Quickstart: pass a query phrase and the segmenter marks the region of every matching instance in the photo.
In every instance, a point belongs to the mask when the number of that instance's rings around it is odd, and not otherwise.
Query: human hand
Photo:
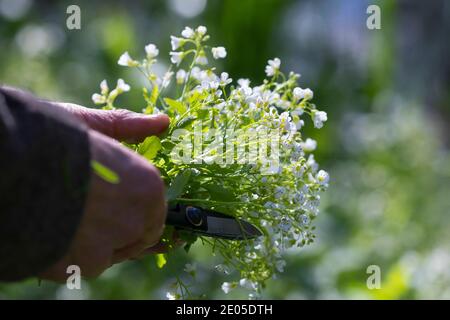
[[[67,254],[58,262],[40,275],[44,279],[63,281],[67,278],[66,270],[68,265],[78,265],[83,276],[96,277],[113,264],[132,258],[138,257],[144,252],[152,252],[152,245],[157,252],[161,246],[157,245],[163,231],[166,214],[164,185],[157,169],[146,160],[123,146],[114,139],[133,142],[138,142],[151,135],[158,134],[165,130],[169,123],[168,117],[163,115],[153,116],[143,115],[123,110],[94,110],[71,104],[57,104],[57,107],[62,107],[89,126],[89,134],[91,159],[98,162],[116,173],[121,181],[117,184],[108,183],[93,173],[82,220]]]

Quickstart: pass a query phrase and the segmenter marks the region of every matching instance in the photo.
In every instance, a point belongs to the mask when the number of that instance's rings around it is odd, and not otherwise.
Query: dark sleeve
[[[80,222],[90,178],[90,159],[87,129],[64,110],[37,99],[30,94],[6,87],[0,87],[0,281],[13,281],[36,275],[58,261],[66,252]]]

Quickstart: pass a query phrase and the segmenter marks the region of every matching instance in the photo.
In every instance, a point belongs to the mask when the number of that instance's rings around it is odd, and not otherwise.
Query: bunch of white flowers
[[[209,48],[205,43],[209,38],[206,27],[200,26],[195,29],[187,27],[183,30],[180,37],[171,36],[171,46],[170,59],[173,64],[163,77],[159,77],[151,70],[160,51],[152,43],[145,47],[146,57],[142,60],[134,60],[126,51],[120,58],[117,64],[140,69],[150,85],[142,90],[146,105],[142,112],[149,114],[164,112],[171,116],[171,124],[165,137],[149,137],[142,144],[130,146],[158,167],[168,187],[168,201],[192,204],[234,215],[256,225],[264,234],[257,239],[242,241],[230,241],[200,237],[203,244],[210,245],[214,253],[222,256],[222,262],[215,269],[232,278],[234,270],[239,273],[238,280],[223,283],[222,288],[225,293],[239,287],[251,290],[250,298],[258,297],[266,281],[284,270],[283,251],[293,247],[300,247],[312,242],[314,238],[312,220],[317,216],[321,193],[329,184],[329,174],[320,169],[311,152],[317,148],[317,142],[310,138],[305,139],[300,132],[305,123],[305,119],[308,115],[316,128],[321,128],[327,119],[326,113],[318,110],[312,102],[313,90],[298,87],[297,82],[299,75],[292,72],[286,77],[280,70],[281,62],[278,58],[269,60],[265,70],[268,77],[261,85],[251,86],[249,79],[238,79],[236,86],[226,72],[216,74],[216,69],[208,66],[208,54],[215,59],[226,58],[226,49],[221,46]],[[241,134],[245,130],[256,132],[276,131],[279,143],[259,152],[277,152],[278,159],[276,163],[257,157],[245,163],[233,147],[251,150],[256,142],[251,140],[238,142],[231,140],[231,132]],[[174,160],[174,151],[177,147],[173,137],[182,128],[184,138],[193,143],[200,143],[200,148],[184,149],[184,153],[194,151],[194,158],[183,162]],[[101,94],[94,94],[93,101],[111,109],[116,95],[129,90],[120,79],[115,93],[109,91],[105,81],[101,85]],[[188,291],[178,277],[175,287],[168,293],[167,298],[184,298]],[[179,93],[170,98],[161,96],[165,87]],[[198,239],[191,235],[184,235],[188,247]],[[230,140],[232,149],[223,152],[223,145]],[[195,268],[191,265],[186,268],[191,275],[195,275]],[[194,133],[201,124],[200,140]],[[221,133],[212,137],[207,135],[214,130]],[[223,163],[220,158],[231,159],[235,161]],[[174,74],[176,79],[171,86],[171,79]],[[171,242],[169,233],[165,241]]]

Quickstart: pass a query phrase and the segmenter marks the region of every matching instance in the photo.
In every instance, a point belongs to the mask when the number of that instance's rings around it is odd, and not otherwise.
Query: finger
[[[176,240],[170,244],[161,242],[151,247],[147,248],[143,251],[140,253],[139,257],[142,257],[148,254],[153,254],[164,253],[170,250],[175,249],[184,245],[186,241],[179,239],[177,240]]]
[[[168,127],[170,121],[168,116],[162,114],[156,115],[148,115],[136,113],[131,111],[122,109],[110,110],[100,110],[87,108],[73,104],[63,103],[58,103],[58,105],[63,107],[84,122],[91,128],[117,140],[133,142],[138,142],[143,140],[148,136],[160,134]]]
[[[175,229],[172,235],[170,243],[166,242],[161,242],[161,241],[156,244],[152,246],[148,246],[141,252],[137,258],[141,258],[145,256],[145,255],[152,254],[164,253],[170,250],[175,249],[184,245],[186,242],[180,238],[178,233]]]
[[[142,251],[144,251],[147,246],[144,241],[138,241],[134,243],[123,248],[116,250],[115,251],[112,260],[113,264],[114,264],[139,256]]]
[[[170,248],[169,249],[169,244],[160,242],[160,243],[157,244],[149,248],[147,248],[143,251],[140,253],[139,258],[144,256],[148,254],[153,254],[166,253]]]
[[[55,282],[62,283],[66,282],[66,281],[70,274],[67,273],[67,267],[72,264],[70,254],[68,254],[65,256],[56,263],[38,275],[40,279],[50,280]]]

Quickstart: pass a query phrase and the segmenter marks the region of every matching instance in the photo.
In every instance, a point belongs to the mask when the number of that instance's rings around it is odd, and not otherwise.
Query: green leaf
[[[206,98],[207,95],[208,97],[208,93],[204,92],[203,93],[198,91],[194,91],[194,93],[188,98],[188,102],[191,104],[196,104],[200,102],[202,100]]]
[[[172,182],[169,187],[167,193],[167,199],[168,201],[172,201],[179,197],[179,196],[183,194],[183,192],[191,175],[191,171],[187,169],[179,173]]]
[[[185,117],[178,122],[177,127],[178,128],[185,128],[193,123],[197,118],[193,116],[188,116],[190,117]]]
[[[210,184],[206,185],[202,185],[210,194],[213,199],[220,199],[220,201],[234,201],[235,197],[232,191],[232,190],[227,189],[220,185],[216,184]]]
[[[164,98],[164,100],[172,109],[180,114],[184,114],[186,111],[187,110],[185,106],[182,102],[168,98]]]
[[[149,160],[151,160],[155,157],[162,146],[161,145],[160,139],[156,136],[150,136],[152,137],[148,137],[139,145],[138,152],[139,154],[143,156]]]
[[[193,244],[197,241],[198,237],[197,235],[191,232],[181,231],[183,230],[178,230],[178,238],[186,243],[183,248],[187,254],[189,252]]]
[[[119,176],[113,171],[105,166],[94,160],[91,161],[91,166],[95,173],[101,178],[107,182],[111,183],[112,184],[117,184],[121,181],[120,180]]]
[[[167,262],[165,254],[157,254],[155,255],[156,263],[157,267],[161,269],[162,268],[164,267]]]
[[[207,109],[199,109],[197,112],[198,118],[201,120],[205,120],[209,118],[210,116],[209,110]]]

